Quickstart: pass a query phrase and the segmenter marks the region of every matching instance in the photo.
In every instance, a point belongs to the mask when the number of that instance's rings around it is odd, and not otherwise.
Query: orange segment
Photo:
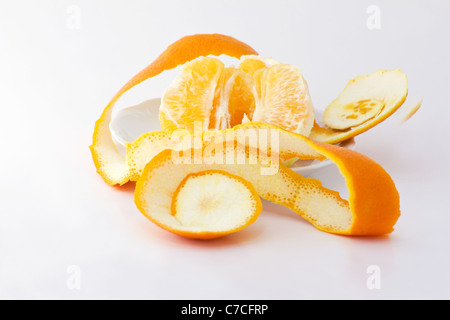
[[[128,166],[124,157],[118,151],[112,139],[109,129],[113,108],[118,99],[127,91],[142,82],[161,73],[166,70],[172,69],[196,58],[202,56],[214,55],[218,56],[224,54],[233,57],[239,58],[243,55],[257,55],[256,51],[246,44],[234,38],[228,36],[217,34],[199,34],[197,35],[187,36],[177,41],[171,45],[153,62],[137,74],[120,89],[105,108],[101,116],[96,122],[93,137],[93,141],[90,147],[94,163],[98,172],[107,184],[114,185],[118,184],[122,185],[129,181],[129,175]]]
[[[244,116],[250,119],[252,118],[255,108],[255,98],[252,91],[254,83],[252,77],[248,74],[240,70],[236,70],[234,73],[235,77],[234,80],[234,84],[230,93],[229,105],[230,115],[230,123],[229,127],[233,127],[242,123]]]
[[[314,110],[307,84],[300,72],[296,67],[290,65],[282,64],[270,58],[263,58],[259,56],[249,55],[251,56],[242,56],[239,68],[252,76],[255,83],[254,90],[254,94],[256,98],[256,106],[255,111],[249,119],[255,122],[261,122],[275,125],[287,130],[309,136],[311,130],[314,123]]]
[[[245,56],[241,57],[241,62],[239,66],[239,69],[253,76],[257,70],[264,69],[274,64],[278,64],[280,62],[275,61],[275,60],[254,55],[247,55],[249,56]]]
[[[201,122],[203,130],[207,130],[210,125],[210,116],[213,109],[214,93],[218,82],[224,70],[224,64],[216,58],[202,57],[194,60],[185,64],[181,72],[165,92],[161,100],[160,115],[160,123],[163,130],[172,131],[178,129],[185,129],[194,132],[194,123],[197,121]]]
[[[229,66],[224,71],[216,89],[212,112],[210,118],[210,129],[226,129],[242,123],[243,116],[251,117],[255,107],[255,99],[252,91],[253,85],[253,81],[250,75],[242,71]]]
[[[281,64],[276,64],[268,68],[258,70],[254,73],[257,97],[256,107],[251,120],[257,122],[272,124],[291,132],[299,133],[305,136],[309,136],[314,123],[314,109],[306,82],[297,67],[291,65]]]
[[[197,59],[186,64],[179,75],[166,91],[163,96],[160,111],[160,121],[162,129],[170,131],[178,129],[186,129],[193,132],[195,121],[202,122],[202,130],[214,129],[219,130],[228,128],[241,123],[244,115],[251,116],[255,106],[255,100],[253,94],[253,82],[251,76],[240,70],[231,67],[225,68],[223,63],[219,59],[206,57]]]

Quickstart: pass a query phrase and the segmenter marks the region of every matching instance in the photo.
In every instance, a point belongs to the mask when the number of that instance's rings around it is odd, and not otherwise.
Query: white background
[[[449,185],[450,91],[450,0],[345,1],[260,1],[80,1],[12,1],[0,0],[0,298],[9,299],[444,299],[450,298],[450,191]],[[385,237],[349,238],[320,232],[289,210],[267,202],[259,221],[243,231],[219,240],[206,242],[187,240],[173,235],[147,221],[133,203],[133,184],[121,188],[107,186],[95,171],[89,150],[94,124],[109,100],[125,82],[154,59],[171,43],[185,35],[216,32],[230,35],[250,44],[261,54],[299,67],[308,81],[315,106],[320,110],[333,100],[351,78],[381,69],[401,68],[409,77],[410,104],[423,97],[424,105],[411,120],[401,125],[401,110],[383,123],[357,138],[357,150],[379,162],[392,176],[400,193],[402,215],[393,234]],[[135,102],[159,96],[174,74],[169,72],[136,90]],[[336,168],[328,168],[316,175],[326,185],[341,191],[346,189]],[[381,30],[369,30],[367,7],[377,4],[381,11]],[[381,289],[371,290],[367,287],[368,266],[379,266],[381,273]],[[81,272],[79,291],[73,289],[73,269]]]

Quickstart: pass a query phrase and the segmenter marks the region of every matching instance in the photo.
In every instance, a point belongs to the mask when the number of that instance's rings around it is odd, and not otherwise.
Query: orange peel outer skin
[[[278,194],[277,186],[271,190],[269,180],[254,186],[261,197],[287,207],[308,220],[319,230],[329,233],[352,236],[368,236],[383,235],[391,233],[400,216],[399,194],[391,177],[378,163],[361,153],[338,146],[315,142],[299,134],[294,134],[301,140],[305,141],[315,150],[335,163],[345,179],[349,194],[349,201],[340,198],[339,194],[335,191],[324,188],[318,180],[304,177],[280,164],[280,171],[284,176],[287,190],[282,194],[294,194],[298,192],[298,186],[305,184],[315,184],[315,189],[326,195],[327,199],[335,199],[336,203],[347,204],[352,217],[352,221],[348,228],[337,229],[326,225],[322,225],[309,218],[307,210],[308,204],[300,202],[294,199],[286,199]],[[145,212],[143,201],[140,195],[154,170],[171,157],[171,151],[167,149],[156,156],[147,164],[141,177],[138,181],[136,186],[135,201],[139,209],[152,221],[166,229],[171,226],[162,225]],[[233,165],[213,165],[206,165],[204,169],[218,169],[227,171],[236,175]],[[252,180],[257,181],[258,177],[252,176],[247,173],[243,173],[243,178],[253,183]]]
[[[117,150],[110,133],[109,126],[114,105],[123,94],[135,86],[148,79],[158,75],[164,71],[169,70],[194,59],[200,56],[214,55],[218,56],[223,54],[240,59],[242,55],[258,54],[255,50],[248,45],[232,37],[219,34],[198,34],[184,37],[170,45],[158,58],[128,81],[114,96],[104,110],[101,116],[96,122],[93,137],[93,142],[90,148],[93,160],[97,170],[107,184],[114,185],[118,184],[123,185],[129,181],[129,174],[127,165],[125,159]]]
[[[381,235],[390,233],[395,229],[393,228],[400,216],[400,203],[399,194],[393,181],[389,174],[376,162],[368,157],[358,152],[329,144],[321,143],[310,141],[310,145],[319,152],[335,163],[346,181],[347,187],[349,191],[349,201],[350,209],[353,215],[353,220],[351,228],[339,233],[346,235]]]

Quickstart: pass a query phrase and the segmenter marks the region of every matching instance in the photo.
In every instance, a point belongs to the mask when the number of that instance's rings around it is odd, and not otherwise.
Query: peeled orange
[[[215,129],[225,129],[241,123],[245,113],[249,116],[253,111],[255,102],[252,92],[252,78],[241,70],[231,67],[225,68],[224,63],[214,57],[201,57],[185,64],[180,73],[163,95],[160,108],[160,123],[163,130],[172,131],[178,129],[186,129],[193,132],[195,122],[201,122],[202,130]]]
[[[238,68],[224,66],[222,62],[216,58],[202,57],[186,64],[179,75],[164,93],[160,109],[160,122],[163,130],[187,129],[193,131],[195,121],[201,121],[203,130],[213,129],[218,130],[229,128],[247,121],[258,122],[276,125],[283,129],[308,136],[314,123],[314,110],[306,82],[296,66],[282,64],[270,59],[266,59],[255,56],[243,58]]]
[[[252,116],[255,108],[255,99],[252,92],[253,82],[252,77],[243,71],[232,67],[225,68],[225,69],[220,82],[216,89],[214,104],[210,120],[210,128],[217,129],[223,129],[230,128],[242,123],[244,117],[248,118]]]
[[[162,98],[160,110],[160,117],[161,129],[171,131],[178,129],[187,129],[193,132],[195,120],[201,122],[203,130],[208,130],[210,125],[209,121],[213,105],[215,89],[224,69],[224,64],[217,58],[198,58],[185,64],[181,72],[165,92]]]

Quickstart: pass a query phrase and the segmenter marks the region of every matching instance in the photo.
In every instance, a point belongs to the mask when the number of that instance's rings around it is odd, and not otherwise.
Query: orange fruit
[[[160,114],[161,126],[163,130],[187,129],[193,131],[195,121],[201,121],[203,130],[214,129],[219,130],[229,128],[242,123],[244,118],[249,121],[266,123],[276,125],[287,130],[308,136],[314,123],[314,110],[306,82],[298,69],[294,66],[277,63],[272,60],[251,56],[243,58],[238,70],[232,67],[226,68],[217,58],[200,58],[185,65],[180,74],[165,92],[161,103]]]
[[[313,126],[315,117],[314,113],[314,109],[307,84],[299,70],[295,66],[284,64],[272,59],[253,55],[241,57],[241,63],[239,68],[252,76],[255,82],[254,93],[256,100],[256,106],[254,111],[250,120],[254,122],[259,122],[276,125],[286,130],[309,136],[311,130]]]
[[[202,57],[189,62],[184,65],[181,72],[174,81],[168,88],[163,95],[160,108],[160,123],[163,130],[173,131],[177,129],[187,129],[193,132],[195,120],[201,122],[203,130],[209,130],[209,124],[217,84],[222,75],[224,68],[224,64],[216,58]]]
[[[241,123],[244,115],[252,112],[255,104],[252,89],[252,78],[243,71],[230,67],[225,68],[224,64],[219,59],[210,57],[201,57],[185,64],[177,77],[164,93],[162,99],[160,109],[160,123],[163,130],[172,131],[178,129],[186,129],[193,132],[195,122],[200,122],[203,130],[215,129],[219,130],[228,128]]]
[[[279,64],[279,62],[273,59],[269,58],[262,57],[257,55],[245,55],[247,56],[242,56],[240,60],[241,60],[239,67],[239,69],[253,76],[258,70],[267,68],[275,64]]]
[[[285,130],[301,134],[308,137],[314,124],[314,109],[307,84],[298,68],[294,66],[285,64],[276,64],[269,67],[256,70],[254,74],[257,98],[256,99],[256,106],[251,121],[256,122],[260,122],[275,125]]]
[[[242,123],[244,117],[251,117],[255,108],[255,99],[252,91],[253,83],[252,77],[243,71],[232,67],[227,67],[224,71],[219,85],[217,86],[215,98],[210,120],[210,128],[215,129],[224,129],[232,127]]]

